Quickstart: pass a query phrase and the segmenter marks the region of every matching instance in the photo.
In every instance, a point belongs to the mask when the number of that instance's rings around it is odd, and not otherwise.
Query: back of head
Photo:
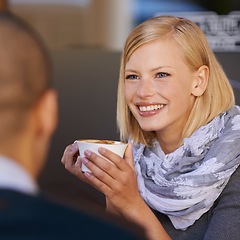
[[[117,119],[121,137],[123,140],[127,140],[129,136],[132,136],[134,141],[146,144],[155,136],[153,132],[143,132],[131,113],[126,104],[124,96],[124,73],[126,64],[135,50],[144,44],[166,36],[172,37],[178,44],[183,54],[187,66],[194,71],[203,65],[206,65],[209,69],[209,79],[207,88],[203,95],[196,97],[196,99],[188,120],[182,133],[182,139],[191,135],[196,129],[212,120],[216,116],[220,113],[232,107],[235,103],[234,94],[231,86],[222,68],[215,57],[202,30],[194,23],[188,19],[171,16],[161,16],[149,19],[136,27],[130,34],[126,41],[122,57],[118,93],[118,102]]]
[[[50,86],[50,62],[45,48],[39,37],[37,35],[27,24],[15,16],[8,12],[0,12],[0,127],[0,141],[6,140],[19,133],[24,126],[25,117],[27,113],[45,90]]]

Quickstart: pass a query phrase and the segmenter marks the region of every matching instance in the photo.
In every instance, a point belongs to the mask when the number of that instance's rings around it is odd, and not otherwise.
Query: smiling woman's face
[[[163,136],[167,136],[170,138],[178,138],[186,122],[193,105],[195,97],[192,93],[196,83],[196,71],[192,71],[185,62],[181,48],[173,38],[166,38],[155,40],[145,44],[138,48],[131,56],[125,67],[125,97],[128,106],[141,127],[145,131],[155,131],[158,137]]]

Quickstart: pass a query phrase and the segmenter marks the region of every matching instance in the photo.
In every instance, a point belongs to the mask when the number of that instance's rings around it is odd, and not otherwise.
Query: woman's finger
[[[110,178],[110,176],[101,170],[99,171],[95,171],[93,175],[93,173],[94,169],[93,170],[92,172],[87,172],[89,171],[84,172],[84,175],[87,179],[90,185],[91,185],[101,192],[106,195],[108,195],[111,190],[112,189],[108,186],[107,182],[113,182],[109,180],[106,179],[109,178]],[[96,168],[96,166],[93,165],[93,169],[94,167]]]
[[[83,163],[87,166],[86,167],[90,169],[94,174],[97,177],[103,181],[105,180],[106,175],[107,175],[111,176],[110,172],[114,171],[114,168],[117,168],[109,160],[105,159],[99,155],[95,153],[88,150],[84,153],[86,157],[82,158]]]
[[[77,143],[72,143],[74,144],[69,145],[66,147],[61,160],[61,163],[65,165],[67,161],[73,161],[75,162],[77,158],[77,157],[79,154],[78,148],[76,144]]]
[[[128,184],[129,177],[133,174],[135,175],[132,170],[130,166],[129,167],[127,163],[123,163],[126,165],[126,171],[124,171],[118,168],[115,164],[111,163],[94,152],[88,151],[85,152],[86,157],[82,158],[83,163],[93,172],[90,176],[88,173],[85,174],[90,180],[94,184],[107,196],[112,195],[114,191],[114,193],[119,192],[122,187]],[[109,151],[109,155],[110,154],[120,159],[118,160],[123,162],[126,161],[119,156]],[[114,162],[117,163],[116,159]]]
[[[78,156],[79,158],[79,153],[77,145],[74,142],[73,144],[69,145],[66,147],[62,157],[61,162],[69,172],[75,175],[76,175],[76,168],[75,164],[77,161]]]
[[[109,160],[111,164],[115,165],[119,170],[123,170],[124,171],[127,167],[125,160],[121,157],[115,153],[105,148],[101,147],[98,150],[99,153],[105,158]],[[108,164],[105,166],[109,168],[112,166]]]

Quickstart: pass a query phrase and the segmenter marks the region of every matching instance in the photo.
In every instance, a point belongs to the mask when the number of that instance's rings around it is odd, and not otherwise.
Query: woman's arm
[[[125,218],[138,224],[146,230],[146,233],[150,240],[169,240],[170,238],[165,230],[152,211],[144,201],[139,193],[136,175],[134,170],[132,152],[132,145],[129,144],[126,151],[124,159],[110,151],[106,149],[100,148],[99,153],[114,163],[114,165],[105,160],[100,156],[92,152],[88,151],[85,152],[85,157],[74,162],[74,157],[77,153],[77,150],[72,147],[66,149],[62,159],[62,162],[67,170],[78,177],[85,182],[86,182],[93,186],[100,191],[106,196],[107,206],[107,210],[116,214],[117,213]],[[81,160],[93,173],[86,172],[82,174],[81,167]]]
[[[211,216],[205,236],[203,240],[226,240],[224,239],[232,240],[239,239],[240,235],[240,227],[239,229],[240,223],[240,168],[240,166],[231,177],[227,185],[211,210]]]
[[[112,204],[108,202],[110,201],[108,199],[107,202],[107,209],[110,208],[108,211],[110,211],[115,214],[118,214],[122,216],[128,220],[132,221],[139,225],[145,229],[148,239],[151,240],[171,239],[159,221],[155,216],[154,214],[143,200],[141,198],[141,202],[136,202],[134,207],[131,207],[127,213],[118,212],[114,207],[110,207],[108,206]]]

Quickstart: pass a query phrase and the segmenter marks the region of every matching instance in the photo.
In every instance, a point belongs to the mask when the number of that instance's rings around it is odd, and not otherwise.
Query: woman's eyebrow
[[[167,65],[165,66],[160,66],[152,68],[151,71],[162,70],[160,69],[167,68],[174,68],[172,67]],[[136,73],[139,72],[135,70],[130,68],[128,69],[127,67],[124,72],[131,72]]]
[[[126,70],[123,72],[127,73],[125,72],[137,73],[137,71],[132,69],[125,69]]]
[[[151,71],[161,70],[163,68],[173,68],[173,67],[166,65],[167,66],[163,65],[165,66],[159,66],[152,69]]]

